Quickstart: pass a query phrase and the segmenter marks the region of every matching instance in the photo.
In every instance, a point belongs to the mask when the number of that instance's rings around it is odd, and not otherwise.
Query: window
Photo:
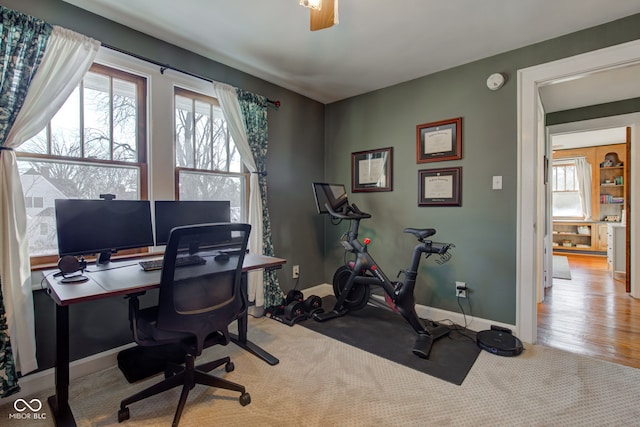
[[[242,163],[239,152],[231,137],[218,102],[215,98],[179,88],[174,90],[175,106],[175,132],[176,198],[180,200],[231,200],[231,218],[233,222],[245,221],[248,174]]]
[[[25,204],[27,208],[43,208],[44,202],[44,198],[42,197],[25,197]]]
[[[94,64],[81,82],[54,117],[40,133],[17,148],[18,164],[27,210],[29,248],[33,264],[50,261],[57,253],[57,240],[55,224],[54,200],[58,198],[78,198],[97,199],[102,194],[108,193],[115,194],[117,199],[147,199],[146,133],[146,78],[101,65]]]
[[[575,160],[562,160],[553,162],[552,171],[553,210],[553,217],[576,218],[585,219],[585,214],[578,182],[577,169]]]

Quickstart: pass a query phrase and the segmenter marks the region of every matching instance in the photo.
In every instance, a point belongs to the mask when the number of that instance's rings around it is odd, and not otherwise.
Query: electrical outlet
[[[296,279],[299,278],[299,265],[293,265],[292,270],[292,278]]]
[[[467,290],[468,290],[465,282],[455,281],[456,287],[456,297],[461,298],[466,298],[467,296]]]

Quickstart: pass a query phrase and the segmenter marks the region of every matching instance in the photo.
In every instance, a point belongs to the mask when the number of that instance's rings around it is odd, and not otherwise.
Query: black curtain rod
[[[168,64],[164,64],[159,62],[137,54],[132,53],[122,49],[102,43],[102,46],[121,53],[128,55],[147,62],[151,63],[160,67],[161,75],[168,69],[175,71],[203,80],[213,83],[214,80],[174,67]],[[279,108],[281,104],[279,100],[273,100],[267,99],[268,104],[275,109]]]

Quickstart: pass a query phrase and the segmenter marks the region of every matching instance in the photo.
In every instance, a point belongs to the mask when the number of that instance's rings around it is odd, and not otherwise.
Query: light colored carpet
[[[266,318],[250,319],[249,338],[280,358],[280,364],[271,366],[233,345],[206,350],[207,359],[230,353],[237,368],[234,372],[215,371],[220,375],[245,385],[253,402],[244,408],[238,403],[238,393],[197,387],[191,391],[180,425],[184,427],[195,426],[553,426],[637,426],[640,419],[640,370],[580,356],[541,346],[528,346],[521,356],[510,358],[482,352],[462,385],[457,386],[394,363],[321,335],[299,325],[290,327]],[[156,381],[158,377],[132,385],[127,383],[118,369],[114,367],[71,382],[70,401],[79,426],[117,426],[117,409],[122,398]],[[131,406],[131,419],[120,426],[170,426],[179,393],[175,390]],[[4,426],[54,426],[45,402],[46,420],[30,421],[9,419],[8,415],[14,412],[11,402],[0,407],[0,424]],[[44,402],[50,392],[35,396]]]
[[[563,256],[553,255],[553,278],[563,279],[567,280],[571,280],[571,274],[567,256]]]

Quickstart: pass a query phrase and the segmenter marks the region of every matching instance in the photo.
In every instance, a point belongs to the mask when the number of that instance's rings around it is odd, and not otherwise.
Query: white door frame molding
[[[569,79],[574,79],[595,72],[640,62],[640,40],[634,41],[519,70],[517,76],[517,136],[518,143],[517,160],[518,165],[517,180],[517,221],[516,330],[521,339],[528,343],[535,343],[537,335],[537,316],[536,309],[538,285],[542,278],[543,272],[538,268],[543,251],[543,243],[544,215],[538,207],[544,196],[543,176],[542,171],[543,166],[544,144],[539,144],[537,132],[539,87]],[[638,251],[633,251],[637,244],[632,240],[632,265],[640,265]],[[632,230],[636,228],[640,217],[636,209],[630,209],[634,215],[631,219]],[[636,144],[632,144],[632,149],[637,153]],[[634,284],[634,275],[632,271],[631,279]],[[632,153],[634,159],[638,157]]]

